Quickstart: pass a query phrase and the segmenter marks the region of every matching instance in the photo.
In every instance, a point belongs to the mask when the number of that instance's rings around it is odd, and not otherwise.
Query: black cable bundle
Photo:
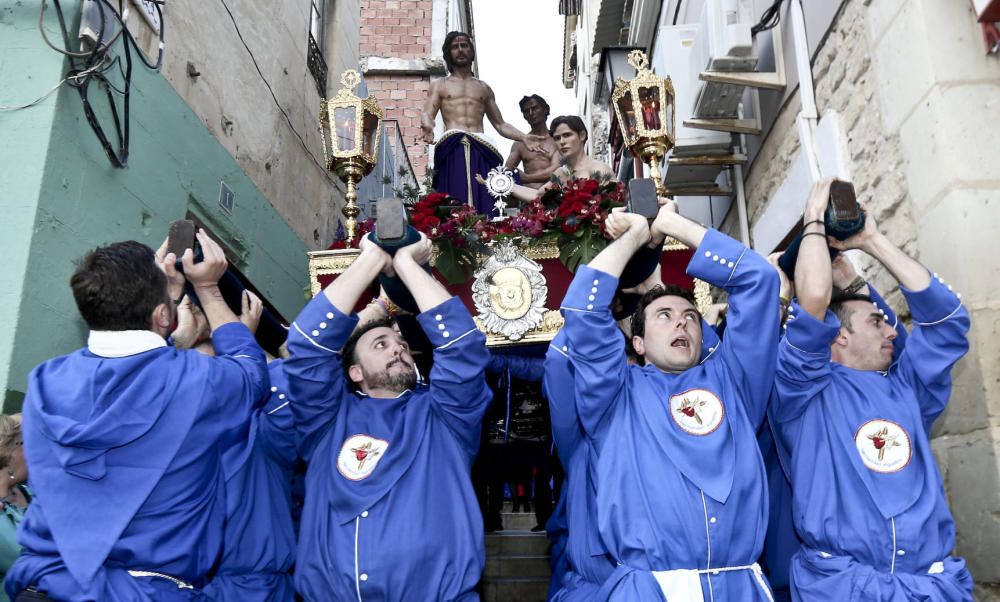
[[[100,12],[100,29],[97,37],[98,41],[89,52],[72,51],[69,33],[59,0],[52,0],[57,14],[65,48],[60,49],[50,42],[45,33],[43,23],[46,0],[42,0],[39,19],[39,29],[44,40],[51,48],[67,56],[71,66],[65,78],[79,93],[87,121],[114,167],[123,169],[127,164],[129,149],[130,96],[132,69],[132,47],[134,47],[144,65],[156,72],[162,64],[164,45],[164,25],[161,6],[165,0],[151,0],[159,17],[160,31],[157,62],[153,65],[145,59],[135,39],[129,31],[123,18],[124,10],[124,0],[118,0],[118,10],[107,0],[94,0]],[[112,145],[91,104],[89,96],[89,86],[95,79],[104,90],[114,124],[117,149]],[[110,41],[104,44],[106,8],[118,23],[119,31]],[[121,57],[110,58],[111,49],[122,35],[126,38],[123,47],[126,68],[121,68]],[[117,89],[105,74],[117,64],[123,81],[123,89]],[[122,95],[123,112],[119,114],[115,93]]]
[[[751,35],[755,37],[758,33],[772,29],[778,25],[780,21],[780,9],[784,0],[776,0],[763,13],[759,22],[751,28]]]

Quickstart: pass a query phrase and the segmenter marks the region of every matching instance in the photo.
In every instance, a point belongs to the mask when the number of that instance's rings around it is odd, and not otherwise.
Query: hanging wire
[[[751,35],[755,37],[758,33],[772,29],[780,23],[780,9],[784,0],[775,0],[763,13],[759,22],[751,28]]]
[[[113,166],[123,169],[127,164],[129,151],[130,99],[132,72],[132,49],[136,50],[142,64],[155,71],[161,67],[165,45],[164,38],[163,0],[149,0],[157,14],[159,25],[159,38],[156,63],[150,63],[144,56],[136,40],[129,30],[126,23],[128,13],[123,0],[118,0],[117,8],[108,0],[93,0],[101,19],[96,41],[90,50],[84,51],[74,48],[60,0],[52,0],[63,42],[62,49],[53,43],[45,31],[44,22],[47,0],[41,0],[38,27],[43,40],[52,49],[67,57],[70,67],[65,77],[38,98],[26,104],[0,107],[2,111],[19,110],[34,106],[52,94],[64,83],[76,89],[80,97],[86,119]],[[114,144],[110,139],[95,110],[91,98],[91,84],[96,83],[107,104],[113,126]],[[105,43],[105,32],[108,22],[115,22],[119,30]],[[116,67],[121,80],[119,87],[107,75]],[[121,53],[113,58],[110,53],[122,38]]]

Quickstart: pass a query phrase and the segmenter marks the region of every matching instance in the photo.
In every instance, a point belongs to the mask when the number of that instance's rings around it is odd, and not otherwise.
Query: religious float
[[[505,213],[505,198],[513,183],[510,173],[498,168],[489,173],[488,186],[497,201],[498,216],[479,215],[470,203],[459,202],[444,191],[432,191],[408,206],[409,223],[435,243],[431,263],[440,281],[466,304],[491,347],[506,347],[549,342],[563,325],[559,305],[579,264],[586,264],[611,242],[604,230],[604,220],[613,207],[626,206],[623,184],[586,178],[568,180],[515,210]],[[310,291],[314,296],[343,272],[359,254],[358,241],[374,228],[374,219],[358,223],[357,183],[373,169],[377,159],[382,113],[374,97],[360,98],[354,91],[361,79],[355,71],[348,71],[340,78],[344,86],[335,97],[322,103],[319,123],[323,138],[325,166],[346,183],[345,236],[329,250],[309,252]],[[657,167],[674,140],[673,89],[669,79],[659,78],[648,69],[645,55],[636,50],[629,60],[638,71],[634,80],[616,80],[613,106],[627,145],[649,168],[659,193],[663,192]],[[692,250],[668,238],[659,259],[662,281],[694,290],[699,307],[704,311],[711,302],[708,285],[685,274]],[[359,301],[358,310],[378,292],[374,290]]]

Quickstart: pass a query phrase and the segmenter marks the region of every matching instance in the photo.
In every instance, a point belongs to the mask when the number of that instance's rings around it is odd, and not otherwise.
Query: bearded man
[[[401,248],[392,257],[366,237],[361,241],[359,258],[304,309],[291,328],[287,345],[291,356],[285,363],[302,456],[309,462],[295,573],[296,590],[307,600],[479,600],[475,590],[485,562],[482,519],[470,479],[471,466],[479,447],[481,420],[492,397],[484,376],[489,357],[483,337],[465,306],[420,266],[429,259],[431,244],[423,234],[418,242]],[[392,270],[402,280],[423,313],[416,316],[434,349],[429,384],[419,383],[410,348],[391,320],[372,321],[357,327],[359,318],[349,315],[360,297],[380,272]]]

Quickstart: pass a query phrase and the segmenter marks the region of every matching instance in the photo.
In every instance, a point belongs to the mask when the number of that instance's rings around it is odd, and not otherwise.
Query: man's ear
[[[645,356],[644,341],[643,337],[637,336],[633,336],[632,341],[633,347],[639,356]]]
[[[151,322],[152,330],[164,336],[169,335],[173,326],[174,316],[172,305],[165,303],[161,303],[154,308],[151,317]]]
[[[361,368],[359,364],[354,364],[349,367],[348,372],[349,377],[351,378],[352,382],[359,383],[363,382],[363,376]]]
[[[849,342],[849,331],[845,328],[841,327],[839,331],[832,344],[842,348],[846,348]]]

